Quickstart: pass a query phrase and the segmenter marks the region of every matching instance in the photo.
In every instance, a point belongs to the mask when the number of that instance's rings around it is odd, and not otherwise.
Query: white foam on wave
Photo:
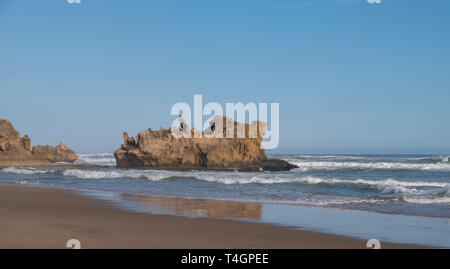
[[[279,176],[268,173],[246,173],[187,171],[185,172],[158,170],[124,170],[120,169],[108,170],[93,170],[67,169],[62,173],[67,176],[72,176],[80,178],[145,178],[158,180],[173,177],[192,177],[201,180],[226,184],[268,184],[291,183],[318,184],[336,184],[341,183],[352,184],[375,185],[397,186],[410,187],[446,187],[449,183],[441,182],[409,181],[399,181],[394,179],[376,180],[356,179],[356,180],[332,178],[324,178],[309,176],[293,177],[287,174],[284,176]]]
[[[294,169],[294,171],[305,171],[322,169],[327,170],[343,169],[347,168],[360,169],[403,169],[422,170],[445,171],[450,171],[450,163],[409,163],[387,162],[339,162],[317,161],[305,161],[294,159],[283,159],[290,163],[298,166],[299,168]]]
[[[79,161],[82,162],[91,164],[95,164],[114,163],[115,165],[116,161],[114,158],[80,158],[79,158]]]
[[[450,156],[442,156],[443,155],[439,156],[423,157],[405,158],[402,159],[409,160],[420,162],[431,163],[429,162],[442,163],[449,163],[449,158]]]
[[[375,188],[382,193],[393,193],[405,195],[415,195],[413,196],[429,195],[433,196],[438,195],[449,195],[449,184],[441,182],[423,182],[419,181],[411,182],[400,181],[392,179],[380,180],[366,180],[364,179],[350,180],[331,178],[321,178],[308,176],[295,178],[263,178],[254,176],[249,178],[210,176],[197,175],[196,178],[203,180],[223,183],[224,184],[249,184],[253,183],[266,184],[289,183],[318,184],[349,184],[366,185],[370,187]],[[421,190],[412,187],[435,187],[434,189],[428,190]]]
[[[33,174],[42,174],[47,173],[54,172],[54,170],[43,169],[29,168],[23,168],[9,167],[1,170],[0,171],[7,173],[22,174],[28,175]]]
[[[398,202],[402,201],[413,204],[450,204],[450,197],[423,198],[411,197],[401,197],[403,198],[371,199],[347,199],[349,200],[341,199],[334,200],[328,199],[321,200],[317,199],[310,199],[288,200],[259,200],[245,199],[240,201],[249,202],[275,203],[296,204],[316,206],[329,206],[350,205],[354,204],[355,205],[365,204],[376,205]]]
[[[269,174],[265,177],[261,176],[249,175],[240,173],[238,174],[229,174],[225,173],[219,174],[207,174],[197,173],[199,174],[192,175],[198,179],[226,184],[250,184],[254,183],[265,184],[290,183],[319,184],[339,184],[337,183],[372,185],[414,187],[447,187],[449,183],[441,182],[406,181],[399,181],[394,179],[376,180],[370,180],[360,179],[352,180],[332,178],[324,178],[308,176],[298,177],[286,177],[274,176]]]
[[[417,203],[424,203],[432,200],[437,203],[448,200],[442,199],[450,196],[450,188],[449,183],[441,182],[409,181],[401,181],[393,179],[389,179],[379,180],[324,178],[308,176],[292,176],[292,174],[276,175],[269,173],[245,173],[223,172],[195,171],[187,171],[183,172],[159,170],[125,170],[112,168],[114,169],[96,170],[69,169],[63,170],[63,175],[84,179],[123,178],[128,178],[145,179],[153,181],[158,181],[167,179],[173,177],[191,177],[200,180],[225,184],[275,184],[290,183],[313,184],[350,184],[366,186],[383,194],[393,194],[389,199],[404,199],[404,201],[413,203],[418,198]],[[386,202],[386,198],[380,199],[341,200],[333,200],[329,201],[325,200],[314,201],[310,203],[318,205],[335,204],[364,203],[377,203]]]
[[[406,202],[410,203],[419,204],[437,204],[435,203],[442,204],[446,204],[450,203],[450,197],[444,197],[426,198],[419,198],[405,197],[403,198]]]
[[[323,161],[342,160],[340,161],[353,160],[369,160],[375,158],[373,157],[360,156],[352,155],[316,155],[302,154],[296,155],[298,154],[292,155],[275,155],[267,154],[267,158],[273,158],[280,159],[298,161],[313,161],[307,159],[319,160],[323,159]]]
[[[109,153],[100,153],[96,154],[80,154],[78,155],[79,159],[75,162],[77,163],[82,164],[93,164],[107,166],[114,166],[116,165],[116,161],[113,154]]]
[[[316,206],[328,206],[337,205],[360,204],[384,204],[388,202],[397,202],[401,200],[399,198],[381,199],[360,199],[354,198],[352,199],[309,199],[287,200],[279,200],[257,199],[238,199],[236,200],[242,202],[265,203],[275,203],[292,204],[296,204]]]
[[[28,180],[23,180],[15,183],[18,183],[16,184],[23,185],[40,185],[40,183],[39,182],[35,182]]]
[[[422,190],[419,190],[415,188],[408,188],[403,186],[393,185],[377,185],[377,188],[383,193],[391,193],[404,194],[403,199],[415,199],[412,197],[421,197],[424,199],[430,199],[450,197],[450,186],[448,185],[438,188]]]
[[[84,179],[91,179],[114,178],[142,178],[150,180],[161,180],[171,176],[166,173],[155,173],[156,171],[149,172],[145,170],[142,171],[138,170],[133,170],[119,171],[121,170],[113,171],[90,170],[72,169],[66,169],[63,173],[64,176],[70,176],[79,178]]]
[[[354,181],[352,180],[345,180],[344,179],[345,183],[349,183],[353,182],[357,184],[378,185],[390,185],[394,186],[413,187],[444,187],[448,186],[448,183],[442,182],[435,182],[413,181],[399,181],[394,179],[376,180],[372,180],[358,179]]]
[[[78,154],[79,157],[94,157],[109,156],[113,156],[113,154],[111,153],[94,153],[90,154]]]
[[[394,179],[376,180],[357,179],[355,180],[331,178],[322,178],[309,176],[297,177],[289,177],[275,176],[271,174],[216,172],[184,172],[157,170],[122,170],[118,169],[114,170],[92,170],[68,169],[63,172],[63,175],[86,179],[117,178],[141,178],[154,181],[163,180],[172,177],[190,177],[205,181],[226,184],[273,184],[292,183],[315,184],[347,184],[366,185],[377,189],[383,193],[394,193],[414,195],[448,195],[449,184],[444,182],[405,181],[399,181]],[[420,190],[416,187],[435,187],[434,189],[428,190]]]

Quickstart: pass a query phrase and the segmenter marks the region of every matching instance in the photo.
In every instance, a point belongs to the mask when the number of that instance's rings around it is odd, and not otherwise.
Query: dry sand
[[[366,242],[362,240],[346,237],[315,232],[294,230],[287,227],[274,226],[266,224],[207,218],[190,218],[167,215],[154,215],[142,213],[135,213],[119,210],[107,202],[83,197],[69,190],[14,186],[0,186],[0,248],[65,248],[68,239],[78,239],[81,243],[81,248],[218,248],[365,248]],[[416,246],[397,244],[381,243],[383,248],[410,248]]]

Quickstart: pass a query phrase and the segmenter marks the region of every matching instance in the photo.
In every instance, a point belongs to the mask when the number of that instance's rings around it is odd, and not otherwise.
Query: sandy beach
[[[190,218],[167,215],[155,215],[140,213],[135,213],[119,210],[104,201],[83,197],[70,190],[15,186],[0,186],[0,249],[21,248],[65,248],[68,239],[79,239],[83,248],[264,248],[366,248],[366,242],[358,239],[314,232],[295,230],[266,224],[207,218]],[[413,248],[418,246],[408,245],[383,243],[383,248]]]

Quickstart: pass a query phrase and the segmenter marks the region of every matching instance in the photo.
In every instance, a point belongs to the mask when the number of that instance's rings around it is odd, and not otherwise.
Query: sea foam
[[[70,176],[83,179],[92,179],[113,178],[111,179],[120,178],[134,178],[136,179],[141,178],[151,180],[160,180],[169,177],[166,173],[149,173],[145,171],[133,170],[121,170],[117,169],[116,171],[89,170],[73,169],[66,169],[63,173],[64,176]]]
[[[411,163],[389,162],[340,162],[318,161],[305,161],[294,159],[283,159],[290,163],[298,166],[300,168],[294,169],[297,171],[302,171],[317,170],[321,169],[325,170],[350,169],[404,169],[438,171],[450,171],[450,163]]]
[[[400,181],[390,178],[382,180],[351,179],[325,178],[309,176],[300,176],[288,174],[280,175],[276,175],[269,173],[250,173],[218,172],[188,171],[182,172],[176,171],[154,170],[124,170],[120,169],[106,170],[98,170],[66,169],[62,175],[80,178],[144,178],[155,180],[161,180],[173,177],[188,177],[206,181],[227,184],[270,184],[293,183],[316,184],[351,184],[401,186],[408,187],[445,187],[449,183],[441,182],[409,181]]]
[[[29,168],[23,168],[10,167],[0,170],[1,172],[19,174],[23,174],[27,175],[34,174],[42,174],[47,173],[54,172],[54,170],[43,169]]]
[[[104,166],[114,166],[116,165],[116,161],[113,154],[109,153],[100,153],[96,154],[80,154],[78,155],[79,159],[75,163],[82,164],[92,164]]]

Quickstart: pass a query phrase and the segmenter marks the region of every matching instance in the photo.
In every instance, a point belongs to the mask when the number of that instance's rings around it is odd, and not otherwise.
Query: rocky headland
[[[124,143],[114,153],[118,168],[146,168],[180,170],[196,169],[201,170],[227,170],[250,171],[287,171],[297,167],[282,160],[267,159],[264,150],[261,146],[262,139],[266,131],[266,123],[255,121],[250,124],[237,123],[228,118],[216,116],[210,123],[210,127],[204,133],[184,125],[184,128],[172,127],[168,129],[153,130],[149,129],[137,134],[136,139],[124,132],[123,137]],[[233,124],[235,128],[225,128]],[[229,136],[230,129],[234,136]]]
[[[42,145],[34,146],[31,150],[31,139],[27,134],[20,138],[20,134],[10,122],[5,119],[0,119],[0,166],[6,166],[19,165],[23,166],[44,165],[60,162],[65,162],[72,163],[79,158],[76,153],[67,147],[63,140],[58,146],[40,146]]]

